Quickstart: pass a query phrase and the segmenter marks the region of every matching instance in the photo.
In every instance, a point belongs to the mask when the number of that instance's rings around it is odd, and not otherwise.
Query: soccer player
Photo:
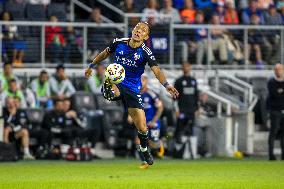
[[[160,140],[160,117],[163,111],[163,105],[157,94],[148,88],[148,77],[144,74],[143,74],[141,79],[142,81],[141,96],[144,107],[145,114],[146,118],[146,122],[148,129],[148,135],[149,139],[148,142],[153,154],[157,155],[158,157],[162,157],[164,153],[160,151],[163,151],[163,145],[161,141]],[[142,163],[140,167],[142,169],[148,168],[148,164],[145,160],[140,150],[138,149],[139,156]],[[140,143],[139,138],[137,137],[135,141],[138,146]]]
[[[102,90],[104,97],[110,100],[114,100],[121,98],[138,131],[138,137],[140,140],[140,149],[144,156],[145,160],[149,165],[153,165],[153,158],[148,147],[148,132],[144,110],[140,92],[141,86],[141,76],[144,72],[145,66],[147,62],[156,77],[160,82],[174,98],[177,98],[179,94],[177,90],[167,82],[165,75],[160,69],[153,54],[149,48],[143,42],[149,38],[150,30],[148,23],[144,22],[139,22],[133,30],[131,38],[114,39],[112,44],[95,57],[95,58],[85,71],[85,76],[89,78],[92,74],[92,69],[97,64],[108,57],[111,53],[115,53],[115,62],[123,66],[125,70],[125,78],[122,83],[115,85],[106,80],[103,86]]]

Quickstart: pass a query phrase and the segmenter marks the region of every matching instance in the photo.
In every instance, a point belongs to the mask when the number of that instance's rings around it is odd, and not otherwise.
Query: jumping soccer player
[[[142,101],[140,92],[141,84],[141,76],[144,72],[145,66],[147,62],[156,77],[159,81],[167,90],[171,94],[173,98],[177,98],[179,94],[177,90],[167,82],[164,73],[160,69],[152,52],[143,42],[149,38],[150,28],[148,24],[144,22],[139,22],[132,31],[132,37],[128,38],[114,39],[113,43],[98,55],[95,58],[85,71],[85,76],[89,78],[92,74],[92,70],[94,66],[108,57],[111,53],[115,53],[115,58],[114,62],[123,66],[125,70],[125,78],[122,83],[115,85],[106,80],[102,88],[103,96],[109,100],[113,100],[122,99],[122,100],[138,131],[138,137],[140,140],[140,149],[144,156],[145,160],[149,165],[153,165],[153,158],[148,147],[148,131],[146,123],[146,119]]]

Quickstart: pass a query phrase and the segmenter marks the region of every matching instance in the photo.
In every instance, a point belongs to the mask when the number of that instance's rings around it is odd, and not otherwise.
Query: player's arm
[[[172,96],[172,97],[176,99],[178,97],[179,93],[176,89],[176,88],[171,85],[168,83],[164,74],[158,65],[154,65],[156,66],[151,66],[151,69],[155,76],[159,81],[166,89]]]
[[[162,101],[157,98],[155,102],[155,106],[157,109],[156,113],[151,121],[151,122],[156,123],[161,116],[163,111],[163,105]]]
[[[85,71],[85,75],[87,78],[91,76],[92,72],[92,68],[93,69],[95,65],[104,60],[110,55],[109,47],[107,48],[98,54],[94,59],[88,66],[88,67]]]

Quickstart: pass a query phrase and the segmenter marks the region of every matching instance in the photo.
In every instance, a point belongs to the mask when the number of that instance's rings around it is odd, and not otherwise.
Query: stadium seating
[[[9,1],[5,4],[5,10],[11,13],[14,20],[19,20],[17,21],[24,20],[25,20],[25,7],[24,3],[17,3],[11,0]]]
[[[67,12],[66,14],[66,8],[65,3],[50,3],[52,4],[48,5],[47,12],[48,17],[52,16],[53,15],[57,17],[59,21],[65,21],[67,20],[66,16]]]
[[[33,21],[46,21],[46,14],[44,5],[38,4],[27,4],[26,7],[27,19]]]

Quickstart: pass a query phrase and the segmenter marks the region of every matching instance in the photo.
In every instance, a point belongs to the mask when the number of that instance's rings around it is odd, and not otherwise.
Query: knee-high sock
[[[138,137],[140,140],[140,146],[144,149],[146,150],[148,145],[148,131],[145,133],[140,132],[142,131],[138,131]]]
[[[137,145],[137,150],[139,158],[141,161],[141,162],[145,162],[145,159],[143,154],[141,150],[140,149],[140,145]]]

